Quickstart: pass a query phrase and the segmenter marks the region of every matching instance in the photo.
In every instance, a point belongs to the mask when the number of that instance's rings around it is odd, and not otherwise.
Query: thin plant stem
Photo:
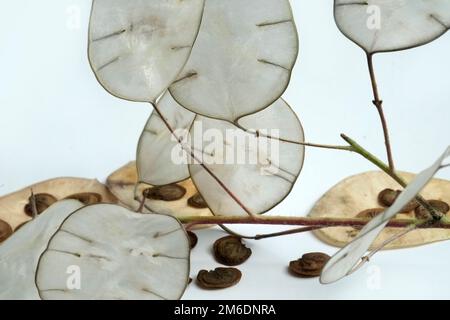
[[[380,98],[374,67],[373,62],[373,54],[367,53],[367,60],[374,99],[373,101],[372,101],[378,111],[382,126],[383,130],[384,138],[389,167],[389,170],[393,172],[395,171],[395,167],[393,157],[391,144],[390,139],[389,131],[386,119],[383,108],[383,102]]]

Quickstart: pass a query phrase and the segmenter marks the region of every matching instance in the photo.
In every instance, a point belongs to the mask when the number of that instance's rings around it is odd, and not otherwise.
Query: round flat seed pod
[[[428,200],[427,202],[437,211],[443,214],[447,214],[450,210],[449,204],[445,202],[440,200]],[[428,211],[422,206],[418,206],[414,211],[415,215],[418,219],[430,219],[431,217]]]
[[[286,89],[297,57],[299,44],[297,32],[290,5],[288,0],[208,0],[205,4],[205,8],[201,27],[190,57],[184,68],[170,87],[170,92],[180,104],[192,112],[206,116],[233,122],[241,117],[264,109],[278,99]]]
[[[152,187],[145,190],[144,193],[145,198],[153,200],[172,201],[180,200],[186,193],[186,189],[179,185],[175,184],[171,184],[169,185]]]
[[[320,276],[323,268],[330,258],[330,256],[326,254],[318,252],[314,252],[312,253],[308,253],[303,255],[300,259],[296,260],[290,262],[289,267],[290,272],[297,276],[304,277],[316,277]]]
[[[87,205],[95,204],[103,202],[102,201],[102,197],[100,194],[96,193],[77,193],[79,194],[74,194],[67,197],[65,198],[67,199],[71,199],[79,201],[84,204]]]
[[[401,0],[372,0],[364,1],[342,0],[335,0],[335,20],[342,33],[366,51],[371,53],[404,50],[426,44],[440,37],[450,28],[450,2],[446,0],[436,0],[432,1],[420,0],[407,1]]]
[[[1,243],[7,239],[12,235],[13,231],[13,230],[10,225],[6,222],[0,219],[0,243]]]
[[[13,193],[0,197],[0,218],[8,223],[15,230],[25,222],[30,221],[33,213],[30,203],[30,196],[32,191],[37,199],[36,204],[38,213],[42,213],[49,205],[73,195],[88,193],[89,194],[98,194],[104,203],[117,203],[118,199],[112,194],[106,186],[96,180],[79,178],[57,178],[37,183]]]
[[[50,207],[50,206],[56,202],[57,202],[57,200],[53,195],[45,193],[38,193],[40,194],[35,194],[29,197],[28,202],[24,207],[24,211],[29,217],[33,217],[34,213],[33,214],[34,209],[33,200],[35,203],[36,214],[40,214]]]
[[[191,0],[187,1],[171,0],[160,1],[156,0],[128,1],[118,0],[93,0],[89,31],[89,57],[92,68],[100,83],[113,95],[129,100],[146,102],[155,101],[168,87],[175,79],[185,64],[189,56],[200,25],[204,4],[204,0]]]
[[[98,204],[85,207],[71,214],[61,225],[49,242],[47,248],[39,260],[36,276],[36,284],[42,299],[50,300],[71,299],[146,299],[150,300],[161,299],[180,299],[187,285],[189,277],[189,240],[181,224],[173,217],[162,215],[141,215],[119,206],[104,204]],[[74,270],[80,282],[70,282],[69,270]]]
[[[337,184],[327,191],[315,205],[309,214],[310,217],[321,218],[354,218],[359,213],[370,208],[375,208],[379,207],[378,196],[381,190],[388,188],[396,191],[400,186],[387,175],[379,171],[371,171],[355,175],[347,178]],[[450,230],[440,229],[417,229],[407,234],[387,245],[386,249],[391,249],[417,246],[439,241],[450,239]],[[353,227],[334,227],[321,230],[312,231],[319,239],[331,245],[341,247],[353,240],[358,234]],[[450,203],[450,181],[441,179],[432,179],[428,185],[420,192],[425,199],[439,199],[444,202]],[[384,228],[373,244],[371,248],[375,248],[379,246],[388,239],[399,233],[401,230],[397,228]],[[408,182],[416,176],[410,173],[400,172],[398,174]],[[396,214],[396,218],[405,219],[415,219],[413,214]]]
[[[0,291],[0,300],[36,300],[40,299],[35,283],[36,269],[40,255],[44,252],[50,239],[64,220],[73,212],[83,206],[80,202],[73,200],[64,200],[56,203],[39,216],[23,225],[6,241],[0,245],[0,281],[2,288]]]
[[[217,268],[210,271],[204,270],[199,271],[197,278],[197,283],[201,288],[206,289],[221,289],[231,287],[235,285],[241,280],[242,274],[238,269],[234,268]]]
[[[213,248],[215,259],[220,263],[229,266],[235,266],[239,265],[243,263],[250,257],[252,253],[251,249],[247,248],[242,242],[240,238],[233,236],[228,236],[219,239],[215,241]]]
[[[261,214],[271,209],[285,199],[290,192],[298,177],[303,166],[304,154],[304,148],[301,144],[304,140],[304,133],[300,121],[284,100],[280,99],[268,108],[260,112],[240,119],[236,125],[229,122],[197,116],[191,131],[192,140],[191,145],[197,161],[189,165],[192,180],[211,210],[216,215],[236,215]],[[214,138],[214,143],[210,143],[204,136],[211,134]]]

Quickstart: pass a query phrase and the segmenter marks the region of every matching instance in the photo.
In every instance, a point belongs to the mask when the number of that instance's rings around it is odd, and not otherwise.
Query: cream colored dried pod
[[[31,217],[25,213],[25,207],[29,202],[29,198],[32,190],[35,195],[40,194],[49,194],[57,200],[61,200],[73,195],[84,193],[93,193],[99,195],[101,198],[101,202],[108,203],[117,203],[117,198],[109,191],[107,187],[96,180],[77,178],[71,178],[58,178],[37,183],[16,192],[0,197],[0,218],[10,224],[13,229],[15,229],[27,221],[31,220]]]
[[[36,284],[41,298],[48,300],[84,300],[88,299],[105,300],[172,300],[181,298],[188,284],[190,264],[190,248],[188,235],[178,220],[171,216],[156,214],[139,214],[117,205],[97,204],[84,207],[74,212],[67,217],[50,240],[46,249],[40,258],[36,273]]]
[[[137,210],[140,205],[140,201],[136,200],[138,198],[142,199],[143,190],[153,187],[150,185],[141,183],[136,187],[138,180],[138,176],[135,162],[131,162],[110,175],[107,180],[107,186],[111,191],[119,200],[122,204],[133,210]],[[207,208],[200,209],[198,208],[194,208],[188,205],[188,200],[198,192],[191,179],[187,179],[177,184],[186,189],[186,193],[181,199],[174,201],[164,201],[147,199],[145,202],[144,212],[154,212],[172,215],[176,217],[195,216],[212,216],[211,211]]]
[[[379,171],[371,171],[352,176],[340,182],[325,193],[312,209],[309,216],[316,218],[324,217],[335,218],[355,218],[357,214],[367,209],[381,207],[378,201],[378,194],[386,188],[397,189],[402,189],[394,180],[384,173]],[[385,249],[392,249],[417,246],[439,241],[450,239],[450,230],[440,229],[419,229],[413,231],[394,241],[388,245]],[[319,239],[334,246],[341,247],[354,240],[358,233],[357,230],[351,227],[334,227],[316,231],[313,232]],[[421,193],[425,199],[435,199],[450,203],[450,181],[439,179],[433,179],[425,188]],[[372,245],[372,248],[381,245],[381,243],[399,232],[399,228],[385,228],[380,235]],[[398,172],[408,182],[413,179],[415,175],[404,172]],[[415,217],[411,214],[398,214],[396,218],[401,218],[406,219]]]
[[[25,225],[0,246],[0,281],[2,289],[0,291],[0,300],[20,299],[33,300],[40,299],[35,283],[35,275],[38,262],[41,255],[45,250],[50,239],[67,216],[83,206],[80,202],[73,200],[64,200],[56,203],[36,218],[31,222]]]

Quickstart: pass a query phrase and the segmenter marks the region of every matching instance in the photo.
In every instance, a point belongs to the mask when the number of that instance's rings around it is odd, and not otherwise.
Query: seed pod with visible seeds
[[[247,248],[242,242],[240,238],[233,236],[227,236],[217,240],[214,244],[213,249],[216,260],[220,263],[229,266],[234,266],[239,265],[243,263],[250,257],[252,253],[251,249]]]
[[[205,201],[203,197],[198,193],[188,199],[188,205],[194,208],[198,208],[202,209],[204,208],[208,208],[208,206]]]
[[[12,235],[13,231],[10,225],[6,222],[0,219],[0,243],[1,243],[7,239]]]
[[[79,193],[71,195],[65,198],[68,199],[77,200],[84,204],[84,205],[88,205],[100,203],[102,202],[102,196],[99,194],[97,193],[88,192],[84,193]]]
[[[29,201],[25,206],[24,209],[25,212],[28,216],[33,217],[33,209],[32,198],[34,197],[36,205],[37,214],[41,214],[43,212],[58,200],[52,195],[45,193],[39,193],[41,194],[37,194],[30,196]]]
[[[190,248],[192,249],[196,247],[194,246],[196,246],[198,242],[198,238],[196,234],[191,231],[187,231],[187,234],[189,238]]]
[[[318,252],[314,252],[312,253],[308,253],[303,255],[300,259],[296,260],[290,262],[289,266],[289,270],[294,274],[301,277],[315,277],[320,276],[323,268],[330,258],[331,257],[326,254]]]
[[[171,184],[169,185],[153,187],[145,190],[143,194],[147,199],[167,201],[175,201],[181,199],[186,193],[186,189],[176,184]]]
[[[241,280],[242,274],[238,269],[234,268],[217,268],[211,271],[203,270],[199,271],[197,278],[197,282],[200,287],[204,289],[218,289],[227,288],[236,285]]]
[[[440,200],[431,200],[427,201],[435,210],[443,214],[449,213],[450,209],[449,205],[445,202]],[[423,206],[419,206],[414,210],[416,218],[421,219],[427,219],[431,218],[431,216],[428,211],[428,210],[423,207]]]
[[[400,190],[386,189],[385,189],[379,193],[378,198],[379,203],[384,206],[389,207],[393,204],[401,192]],[[400,213],[408,213],[412,211],[417,208],[420,204],[415,200],[411,200],[407,205],[403,207]]]
[[[359,218],[371,219],[375,217],[384,211],[386,210],[383,208],[371,208],[373,209],[368,209],[358,213],[356,217]]]

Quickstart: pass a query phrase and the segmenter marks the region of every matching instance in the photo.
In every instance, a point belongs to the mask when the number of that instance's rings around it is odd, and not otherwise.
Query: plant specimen
[[[180,298],[189,282],[189,252],[199,240],[190,230],[209,225],[218,225],[231,235],[214,242],[213,251],[218,262],[232,267],[243,263],[253,254],[241,239],[257,240],[303,232],[312,231],[327,242],[344,247],[332,257],[319,252],[307,253],[289,264],[289,271],[301,277],[320,277],[321,283],[331,283],[356,271],[374,254],[383,248],[411,246],[450,238],[450,223],[447,216],[450,200],[442,191],[448,188],[449,182],[433,179],[437,171],[449,166],[450,147],[430,167],[416,176],[396,170],[386,117],[376,79],[373,58],[376,53],[403,50],[427,44],[443,34],[450,28],[450,0],[403,0],[334,1],[335,20],[340,30],[365,51],[373,93],[373,103],[380,117],[386,149],[387,164],[348,136],[342,135],[344,145],[328,145],[306,142],[302,123],[282,96],[288,85],[299,50],[298,34],[288,0],[145,0],[141,1],[93,0],[89,32],[89,60],[94,73],[101,85],[114,96],[128,100],[147,103],[154,108],[139,139],[136,160],[110,176],[107,183],[114,204],[98,204],[105,201],[104,193],[85,189],[62,196],[43,191],[24,197],[19,218],[9,218],[0,224],[0,233],[11,237],[0,247],[1,275],[7,275],[27,259],[28,275],[14,275],[24,288],[22,293],[13,288],[3,296],[50,299],[73,298],[118,298],[169,299]],[[302,170],[306,146],[356,153],[382,170],[349,178],[328,192],[316,205],[308,217],[294,216],[262,216],[266,212],[275,207],[289,195]],[[241,281],[242,273],[236,268],[217,268],[211,271],[200,270],[196,281],[202,288],[215,289],[230,287]],[[293,225],[295,229],[269,234],[241,235],[228,228],[233,224],[252,224]],[[66,267],[80,264],[87,276],[87,285],[78,292],[66,289]],[[22,226],[30,217],[34,219],[11,236],[11,227]],[[417,230],[428,236],[420,239],[410,236]],[[12,256],[12,263],[3,262],[6,256]],[[343,204],[337,200],[345,196],[348,200]],[[26,239],[36,239],[31,246]],[[387,227],[395,232],[385,233]]]

